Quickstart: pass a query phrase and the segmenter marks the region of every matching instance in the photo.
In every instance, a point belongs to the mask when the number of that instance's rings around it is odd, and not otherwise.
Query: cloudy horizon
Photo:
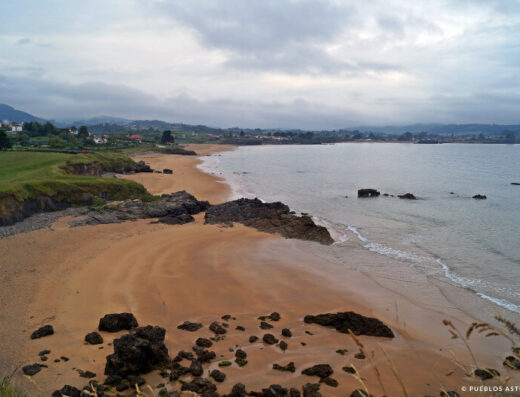
[[[362,3],[348,0],[118,0],[91,0],[80,3],[61,0],[21,0],[0,6],[3,21],[0,30],[0,102],[48,119],[74,119],[105,115],[134,119],[151,119],[226,127],[330,129],[364,125],[382,125],[420,123],[520,123],[518,108],[520,104],[520,1],[442,0],[427,3],[401,0],[368,0]]]

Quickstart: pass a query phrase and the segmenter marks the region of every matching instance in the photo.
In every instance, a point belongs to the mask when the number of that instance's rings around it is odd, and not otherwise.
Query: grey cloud
[[[19,45],[26,45],[30,43],[31,43],[31,39],[27,38],[22,38],[17,41],[18,46]]]

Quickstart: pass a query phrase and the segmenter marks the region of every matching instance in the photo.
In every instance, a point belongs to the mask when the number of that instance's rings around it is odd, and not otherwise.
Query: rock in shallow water
[[[264,203],[258,199],[247,199],[243,198],[241,199],[210,207],[205,213],[205,224],[230,224],[237,222],[264,232],[273,233],[278,233],[287,238],[292,238],[315,241],[327,245],[331,245],[334,241],[325,227],[316,225],[310,216],[303,216],[299,217],[294,214],[291,214],[288,206],[280,202],[268,203]]]

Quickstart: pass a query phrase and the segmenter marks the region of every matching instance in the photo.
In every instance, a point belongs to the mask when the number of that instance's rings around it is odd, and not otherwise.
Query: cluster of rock
[[[381,195],[381,194],[378,190],[370,188],[358,189],[358,198],[377,197]],[[413,194],[408,192],[403,194],[397,195],[400,199],[412,200],[416,200],[418,198]],[[476,194],[471,198],[475,199],[484,200],[488,198],[484,195],[480,194]],[[393,197],[395,196],[384,192],[383,196],[388,197]],[[452,191],[450,194],[454,194]]]
[[[316,383],[306,383],[300,388],[287,388],[279,384],[273,384],[258,391],[247,390],[246,385],[239,383],[234,384],[229,394],[218,393],[218,384],[226,380],[226,374],[219,369],[208,370],[203,367],[217,359],[217,354],[209,349],[216,343],[223,340],[230,327],[229,321],[237,319],[229,315],[222,316],[220,321],[212,321],[208,327],[215,336],[210,338],[198,337],[190,351],[180,350],[175,357],[170,358],[168,350],[164,343],[166,330],[158,326],[140,326],[133,314],[129,313],[106,314],[99,322],[98,330],[87,334],[84,341],[95,346],[104,342],[100,332],[114,332],[129,331],[113,341],[114,352],[106,357],[105,373],[106,377],[102,384],[92,380],[82,390],[68,384],[52,393],[52,397],[83,397],[95,395],[102,397],[131,390],[138,386],[144,385],[145,381],[141,376],[155,370],[159,371],[161,376],[172,381],[179,381],[180,391],[167,391],[164,384],[159,385],[158,397],[244,397],[248,396],[265,397],[322,397],[330,394],[321,390],[322,386],[337,387],[339,382],[333,378],[334,370],[329,364],[322,363],[302,368],[300,374],[318,379]],[[392,331],[379,320],[363,316],[353,312],[342,312],[334,314],[305,315],[304,322],[333,327],[346,334],[350,330],[357,335],[393,337]],[[258,317],[260,329],[272,329],[276,327],[270,322],[278,322],[281,318],[280,313],[274,312],[270,314]],[[263,334],[262,341],[267,345],[277,344],[280,349],[285,350],[289,346],[284,340],[280,341],[272,334]],[[474,376],[484,380],[500,376],[497,370],[489,369],[475,369]],[[54,331],[51,325],[45,325],[34,332],[30,337],[35,339],[52,335]],[[205,326],[200,323],[185,321],[177,328],[190,332],[196,332]],[[247,364],[248,354],[238,347],[234,352],[236,364],[242,367]],[[293,361],[286,364],[273,364],[273,370],[294,373],[298,370]],[[23,372],[30,377],[48,366],[44,364],[34,364],[23,367]],[[520,369],[520,361],[514,357],[508,357],[503,365],[515,369]],[[362,388],[349,393],[349,397],[371,397]],[[91,379],[97,377],[93,372],[76,369],[81,377]],[[341,369],[347,373],[358,376],[356,369],[350,365]],[[283,328],[280,333],[284,338],[292,338],[291,329]],[[50,350],[43,350],[39,354],[41,360],[46,361]],[[458,397],[456,391],[441,392],[441,396]],[[217,367],[222,368],[233,364],[229,361],[220,361]],[[248,341],[253,344],[259,341],[259,337],[251,336]],[[366,358],[356,354],[355,358],[362,359]],[[344,355],[347,350],[337,350]],[[246,330],[240,326],[236,326],[236,329]],[[61,357],[65,362],[69,358]]]
[[[175,193],[163,195],[160,200],[151,202],[144,202],[140,200],[131,200],[119,202],[113,202],[103,207],[91,211],[85,216],[70,223],[71,226],[94,225],[103,224],[118,223],[130,220],[157,218],[159,222],[170,224],[184,224],[194,221],[193,215],[206,210],[209,206],[208,201],[200,201],[190,194],[184,191],[180,191]]]
[[[331,245],[334,241],[326,228],[315,224],[311,217],[306,215],[298,216],[290,211],[289,207],[281,202],[265,203],[258,199],[250,199],[243,198],[211,207],[206,211],[205,218],[205,224],[227,224],[232,225],[233,222],[237,222],[264,232],[273,233],[277,233],[287,238],[296,238],[306,240],[315,241],[327,245]]]

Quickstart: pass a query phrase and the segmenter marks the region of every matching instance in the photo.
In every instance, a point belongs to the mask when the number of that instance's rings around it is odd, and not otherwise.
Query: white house
[[[96,134],[93,138],[94,143],[97,144],[106,144],[108,140],[105,137],[101,136],[96,136]]]
[[[22,132],[23,130],[23,123],[13,123],[15,122],[11,123],[11,132],[17,133],[18,132]]]

